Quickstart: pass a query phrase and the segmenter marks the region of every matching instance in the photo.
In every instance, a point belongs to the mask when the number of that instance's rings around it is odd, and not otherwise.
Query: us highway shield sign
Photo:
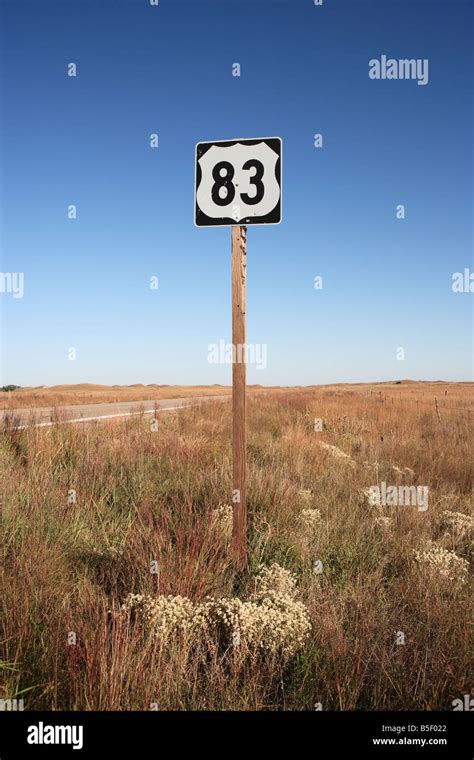
[[[276,136],[271,138],[241,139],[198,143],[196,147],[195,204],[195,224],[200,227],[209,226],[250,225],[279,224],[281,220],[281,174],[282,140]]]

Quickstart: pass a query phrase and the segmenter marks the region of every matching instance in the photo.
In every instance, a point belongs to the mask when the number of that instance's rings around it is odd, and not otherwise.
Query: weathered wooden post
[[[233,345],[232,390],[232,402],[233,422],[232,439],[233,461],[233,559],[236,570],[243,571],[247,564],[247,524],[246,501],[246,226],[232,226],[232,341]]]

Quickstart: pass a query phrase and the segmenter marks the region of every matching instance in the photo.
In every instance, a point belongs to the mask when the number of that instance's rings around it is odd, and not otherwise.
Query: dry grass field
[[[231,392],[231,388],[223,386],[195,386],[147,385],[139,384],[128,386],[112,386],[92,384],[77,384],[75,385],[65,385],[19,388],[12,392],[5,392],[0,394],[0,409],[19,409],[39,407],[53,407],[99,403],[108,403],[124,401],[146,401],[173,398],[220,395]]]
[[[229,394],[232,390],[230,386],[186,386],[147,384],[137,384],[126,386],[113,386],[83,383],[83,384],[31,387],[18,388],[14,391],[0,393],[0,410],[82,405],[128,401],[132,402],[160,400],[171,398],[188,398]],[[464,408],[467,399],[472,398],[472,385],[467,383],[448,383],[432,382],[421,383],[404,380],[403,384],[393,383],[379,383],[371,385],[338,385],[326,386],[328,390],[336,392],[349,390],[378,398],[382,396],[391,402],[402,399],[423,405],[434,405],[436,397],[440,405],[449,409]],[[325,386],[304,387],[280,387],[270,388],[251,384],[248,388],[248,393],[289,392],[320,390]]]
[[[2,431],[1,449],[4,561],[1,573],[2,698],[24,698],[25,709],[148,710],[253,710],[452,709],[452,701],[471,691],[469,608],[469,569],[472,523],[471,419],[474,397],[473,384],[406,383],[314,388],[248,399],[248,443],[249,573],[236,579],[230,561],[231,403],[210,404],[161,415],[156,426],[146,416],[100,423]],[[428,487],[428,507],[372,504],[366,489],[380,485]],[[72,403],[59,392],[55,403]]]

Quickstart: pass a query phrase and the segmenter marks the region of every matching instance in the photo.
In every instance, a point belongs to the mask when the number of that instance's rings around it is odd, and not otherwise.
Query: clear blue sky
[[[283,138],[283,224],[248,229],[248,342],[268,345],[267,369],[249,368],[248,381],[265,384],[303,384],[384,380],[394,378],[472,380],[472,293],[452,293],[452,274],[472,265],[472,2],[465,0],[326,0],[320,8],[311,0],[161,0],[156,8],[146,0],[2,0],[2,272],[25,272],[24,298],[2,293],[2,382],[29,385],[81,382],[114,383],[229,383],[231,367],[207,363],[208,344],[231,339],[230,228],[198,229],[193,225],[194,153],[196,141],[277,135]],[[429,83],[369,80],[368,61],[384,54],[394,58],[429,58]],[[78,219],[67,220],[67,205],[77,204]],[[149,148],[149,134],[159,134],[159,149]],[[323,133],[323,149],[313,147],[313,134]],[[77,78],[66,76],[69,62],[77,63]],[[406,219],[396,219],[396,205],[406,206]],[[148,288],[152,275],[159,277],[159,291]],[[323,276],[323,290],[314,290],[314,276]],[[234,62],[241,63],[241,78],[231,76]],[[76,347],[77,360],[68,361],[68,348]],[[405,348],[405,361],[396,360],[397,347]]]

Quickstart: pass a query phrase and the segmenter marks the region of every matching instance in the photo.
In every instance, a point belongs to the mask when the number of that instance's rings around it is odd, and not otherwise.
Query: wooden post
[[[232,496],[233,508],[233,560],[236,571],[242,572],[247,567],[247,525],[246,502],[246,226],[232,226],[232,341],[233,345],[232,398],[233,424],[232,440],[233,460],[233,492]]]

